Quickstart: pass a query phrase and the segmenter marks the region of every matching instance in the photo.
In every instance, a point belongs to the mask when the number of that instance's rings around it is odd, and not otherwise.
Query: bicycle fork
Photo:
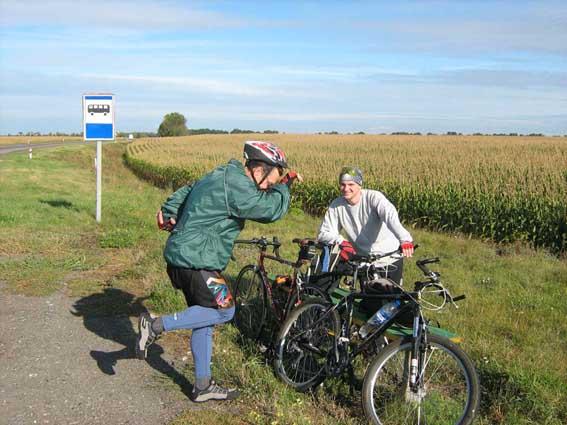
[[[425,386],[424,379],[426,363],[427,345],[427,336],[425,323],[420,314],[416,314],[414,317],[411,355],[407,364],[409,367],[407,379],[406,394],[406,400],[419,404],[425,396]]]

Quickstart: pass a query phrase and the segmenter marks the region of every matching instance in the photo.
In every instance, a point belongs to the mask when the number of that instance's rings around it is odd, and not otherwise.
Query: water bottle
[[[390,319],[399,309],[401,305],[401,300],[394,300],[382,306],[372,317],[371,316],[368,320],[364,325],[360,327],[359,332],[360,338],[365,338],[371,332],[372,328],[376,327],[380,325]]]

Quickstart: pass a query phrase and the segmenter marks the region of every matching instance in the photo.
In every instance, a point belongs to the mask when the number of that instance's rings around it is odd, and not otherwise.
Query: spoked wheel
[[[365,377],[363,391],[363,405],[366,416],[374,424],[388,425],[393,424],[437,424],[441,425],[460,424],[471,424],[479,404],[480,388],[478,377],[472,363],[466,354],[456,345],[446,339],[428,335],[428,342],[425,352],[421,354],[419,372],[421,385],[413,386],[409,383],[412,343],[409,339],[398,340],[387,346],[369,367]]]
[[[252,339],[257,339],[261,332],[267,314],[266,294],[261,275],[256,269],[254,265],[248,265],[243,268],[237,277],[234,294],[236,308],[234,318],[234,323],[243,336]]]
[[[350,365],[352,374],[351,377],[352,381],[350,382],[357,391],[361,391],[363,386],[364,378],[371,362],[378,354],[382,350],[386,347],[390,340],[380,334],[379,336],[374,337],[365,350],[359,355],[353,358]]]
[[[298,301],[298,294],[296,291],[293,295],[287,314],[289,314],[289,310],[290,311],[306,302],[318,302],[320,303],[331,302],[330,297],[327,293],[315,285],[308,285],[303,286],[301,297]]]
[[[291,312],[281,328],[276,344],[274,365],[277,374],[284,382],[300,391],[306,391],[314,387],[324,380],[328,353],[334,350],[334,341],[340,331],[340,318],[336,311],[327,311],[328,304],[314,302],[306,302]]]

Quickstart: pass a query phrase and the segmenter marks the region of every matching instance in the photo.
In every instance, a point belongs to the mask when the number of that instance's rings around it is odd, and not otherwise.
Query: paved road
[[[76,141],[74,142],[67,142],[45,143],[39,143],[31,144],[32,149],[46,148],[51,147],[63,146],[82,145],[95,145],[95,142],[88,142]],[[0,145],[0,155],[18,151],[27,151],[31,145],[26,143],[24,144],[20,144],[6,145],[4,146]],[[111,143],[115,142],[109,141],[103,141],[102,144]]]

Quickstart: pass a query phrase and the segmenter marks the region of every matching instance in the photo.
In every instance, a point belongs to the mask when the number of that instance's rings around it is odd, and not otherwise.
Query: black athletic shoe
[[[191,400],[196,403],[209,401],[210,400],[233,400],[239,396],[239,391],[234,388],[230,389],[222,387],[218,385],[212,380],[211,381],[210,386],[203,390],[197,390],[195,386],[191,395]]]
[[[152,329],[152,323],[154,319],[147,313],[142,313],[139,319],[138,324],[139,328],[139,332],[137,340],[136,349],[137,357],[142,360],[146,359],[147,355],[147,350],[150,345],[155,342],[158,336]]]

